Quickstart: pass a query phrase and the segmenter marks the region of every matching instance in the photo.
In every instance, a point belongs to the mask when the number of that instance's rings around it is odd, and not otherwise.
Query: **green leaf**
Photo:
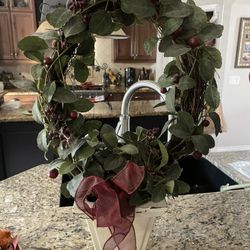
[[[89,24],[89,31],[92,33],[103,36],[107,35],[111,33],[112,33],[113,29],[112,17],[110,13],[105,11],[106,10],[99,10],[95,12],[92,17]]]
[[[189,5],[186,4],[181,2],[179,2],[177,3],[167,4],[163,6],[163,7],[160,12],[162,16],[170,17],[175,18],[183,18],[191,15],[192,14],[192,10]]]
[[[85,64],[78,60],[74,61],[74,75],[76,80],[82,83],[84,83],[87,79],[89,75],[89,72],[88,68]]]
[[[43,124],[43,119],[42,117],[40,104],[39,103],[37,98],[33,106],[32,110],[32,114],[33,118],[37,123],[42,124]]]
[[[47,41],[48,40],[60,40],[60,35],[59,37],[58,31],[54,30],[49,30],[44,33],[39,34],[38,36],[42,39]]]
[[[185,139],[191,136],[194,130],[194,122],[193,118],[189,113],[184,111],[179,111],[177,117],[177,123],[173,125],[169,128],[169,131],[174,135],[180,138]]]
[[[197,150],[203,154],[206,155],[208,154],[210,148],[213,148],[215,145],[214,139],[209,135],[195,135],[193,136],[192,137],[192,141],[196,149]]]
[[[200,60],[199,61],[199,71],[201,76],[203,80],[208,81],[212,80],[214,77],[215,72],[215,68],[213,64],[210,60],[210,58],[203,53],[203,54]]]
[[[60,187],[60,191],[63,196],[68,199],[72,197],[71,196],[67,188],[67,186],[68,182],[64,182],[66,183],[62,183]]]
[[[33,65],[31,69],[31,74],[34,79],[35,80],[39,80],[44,77],[45,73],[45,71],[44,66],[43,66],[40,64],[35,64],[37,65]]]
[[[220,102],[220,95],[216,87],[212,85],[209,85],[206,90],[205,93],[205,100],[208,105],[214,110],[219,106]]]
[[[67,122],[67,124],[70,130],[74,135],[79,136],[82,134],[82,130],[84,130],[85,124],[85,120],[83,116],[84,115],[79,114],[78,118],[75,120],[71,120]]]
[[[154,38],[150,38],[144,42],[144,49],[147,54],[151,54],[157,45],[158,41],[158,38],[156,37],[152,37]]]
[[[60,159],[57,159],[53,161],[48,164],[48,169],[49,171],[55,169],[59,169],[60,167],[65,161]]]
[[[132,144],[127,144],[119,148],[123,154],[133,155],[137,155],[139,152],[138,148]]]
[[[70,62],[70,57],[67,55],[63,55],[62,57],[61,55],[55,63],[54,67],[57,75],[59,79],[61,79],[65,76],[63,76],[63,72],[68,66],[69,60]]]
[[[89,35],[85,35],[83,40],[79,45],[76,52],[77,55],[86,55],[84,56],[88,55],[94,51],[95,47],[95,41],[93,37]]]
[[[46,85],[48,86],[46,86],[44,92],[43,94],[45,98],[46,98],[48,103],[50,103],[54,94],[56,90],[56,83],[54,82],[51,83]]]
[[[91,161],[90,163],[89,161],[85,168],[86,173],[84,174],[86,177],[89,176],[96,176],[103,177],[104,173],[104,171],[101,165],[96,161]]]
[[[169,87],[173,85],[174,84],[173,79],[173,77],[167,77],[164,73],[158,80],[158,85],[159,83],[160,87]]]
[[[163,53],[168,49],[168,47],[172,46],[173,44],[172,38],[170,36],[166,36],[160,40],[159,47],[159,51]]]
[[[83,179],[83,175],[81,172],[81,174],[74,176],[67,184],[67,189],[72,197],[74,197],[77,189],[79,185]]]
[[[42,53],[39,51],[25,51],[24,54],[26,57],[33,61],[39,62],[42,63],[44,59],[44,53]]]
[[[168,76],[172,76],[176,74],[179,74],[180,72],[180,70],[176,64],[178,62],[175,60],[173,60],[167,64],[164,69],[164,74]]]
[[[44,129],[40,131],[37,137],[37,145],[40,150],[44,152],[47,152],[48,150],[47,135],[47,133],[45,129]]]
[[[168,163],[169,157],[168,152],[166,148],[163,143],[159,140],[157,140],[161,153],[161,162],[159,166],[158,165],[157,170],[161,169],[163,167]]]
[[[150,197],[149,197],[148,193],[144,192],[140,192],[136,191],[136,192],[132,194],[129,200],[129,204],[132,206],[139,206],[144,204],[150,201]]]
[[[118,19],[119,23],[120,23],[126,26],[129,26],[133,24],[135,20],[135,18],[133,14],[129,14],[125,13],[120,9],[116,9],[114,12],[116,18]]]
[[[168,130],[168,128],[170,124],[172,121],[173,120],[170,120],[166,122],[162,128],[160,135],[159,134],[158,138],[161,138],[163,134],[165,134]]]
[[[202,29],[199,34],[199,36],[204,42],[221,37],[223,30],[224,29],[222,25],[220,25],[212,23],[206,23],[206,24]]]
[[[145,0],[124,0],[122,1],[121,2],[121,7],[122,11],[129,14],[133,14],[140,19],[147,18],[145,17],[150,17],[156,14],[155,6],[153,5],[151,1]]]
[[[68,174],[74,170],[75,168],[75,166],[72,161],[68,160],[69,161],[65,161],[61,166],[60,165],[59,172],[61,175]]]
[[[183,19],[179,18],[166,18],[166,19],[164,18],[161,27],[162,25],[162,32],[161,32],[163,36],[167,36],[172,34],[174,32],[182,25],[183,21]]]
[[[190,186],[186,183],[180,180],[177,180],[175,181],[174,194],[178,195],[179,194],[186,194],[190,192]]]
[[[56,90],[56,91],[53,97],[53,100],[60,103],[73,103],[77,101],[78,100],[76,96],[69,90],[65,88],[61,87],[58,87]]]
[[[173,194],[175,186],[175,181],[173,180],[171,180],[167,182],[166,185],[166,189],[168,194]]]
[[[177,85],[178,88],[183,91],[186,90],[191,89],[195,87],[197,83],[196,82],[194,79],[187,75],[182,77],[181,78],[178,84]]]
[[[216,68],[221,68],[222,64],[222,57],[220,51],[214,47],[206,47],[203,49],[203,53],[204,53],[208,56],[210,61],[214,66]]]
[[[76,35],[84,31],[86,27],[85,23],[84,23],[81,15],[79,14],[80,15],[73,16],[66,24],[64,28],[64,33],[66,38]]]
[[[106,158],[104,162],[104,166],[103,166],[106,171],[109,171],[122,168],[125,164],[126,160],[123,156],[119,155],[114,155],[112,154],[110,155]]]
[[[77,159],[80,161],[87,159],[92,156],[95,152],[95,148],[93,148],[88,145],[87,146],[80,148],[77,152]]]
[[[79,112],[87,112],[93,108],[94,106],[94,104],[90,101],[86,99],[82,98],[76,102],[75,101],[72,105],[74,110],[75,110]]]
[[[33,81],[27,80],[10,80],[11,84],[20,89],[21,89],[29,91],[37,92],[36,85]]]
[[[49,48],[46,42],[42,39],[36,36],[28,36],[24,38],[18,43],[18,48],[23,51],[43,51]]]
[[[165,199],[167,192],[166,184],[164,184],[158,185],[160,184],[156,185],[152,191],[152,198],[151,196],[152,202],[158,203],[159,202],[160,202]]]
[[[171,112],[176,113],[175,106],[175,88],[170,88],[166,94],[166,98],[165,101],[167,109],[167,111]]]
[[[115,131],[115,129],[111,126],[107,124],[104,124],[100,132],[101,137],[103,141],[107,147],[113,148],[117,147],[118,143],[118,141]]]
[[[176,161],[172,164],[167,166],[165,174],[165,180],[167,181],[176,180],[180,178],[181,174],[183,169],[182,169],[177,161]]]
[[[209,116],[212,120],[214,124],[215,130],[215,135],[218,136],[218,135],[221,131],[221,122],[220,117],[216,112],[212,112],[208,114],[210,115]]]
[[[51,13],[47,14],[46,18],[50,25],[51,24],[53,27],[58,28],[62,28],[74,15],[74,13],[68,9],[60,7],[58,8],[57,8],[53,11]]]
[[[178,57],[184,54],[185,54],[191,50],[191,48],[181,44],[174,44],[170,46],[165,50],[164,56],[167,57]]]

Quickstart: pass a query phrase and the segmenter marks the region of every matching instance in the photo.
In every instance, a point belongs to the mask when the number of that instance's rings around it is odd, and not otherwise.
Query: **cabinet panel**
[[[133,26],[127,27],[126,27],[123,29],[124,33],[130,37],[127,39],[118,40],[114,40],[114,61],[117,62],[121,62],[132,61],[133,59],[134,53],[133,48],[134,50],[133,42],[134,44],[134,27]]]
[[[10,16],[9,12],[0,12],[0,59],[13,59],[14,53],[14,51],[12,41],[11,22]]]
[[[15,59],[27,59],[23,54],[17,47],[18,42],[26,36],[31,35],[34,31],[35,33],[35,25],[36,27],[34,15],[33,13],[21,13],[17,12],[19,13],[12,13],[12,19],[13,31],[14,40],[13,38],[15,53]]]
[[[33,0],[10,0],[11,2],[10,6],[12,11],[30,11],[34,10],[34,4]]]

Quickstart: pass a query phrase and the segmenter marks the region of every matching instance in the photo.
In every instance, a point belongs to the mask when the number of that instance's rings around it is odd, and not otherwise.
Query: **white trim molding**
[[[211,150],[211,152],[228,152],[243,151],[250,151],[250,145],[240,145],[238,146],[219,147],[216,147]]]

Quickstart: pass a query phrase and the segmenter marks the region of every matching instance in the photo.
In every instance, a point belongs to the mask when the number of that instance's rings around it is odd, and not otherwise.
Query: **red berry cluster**
[[[85,0],[72,0],[68,5],[68,7],[71,11],[76,12],[83,10],[85,7],[86,9],[87,3],[87,1]]]
[[[154,129],[149,129],[146,134],[147,139],[151,140],[154,139],[155,139],[159,132],[159,128],[152,128]]]

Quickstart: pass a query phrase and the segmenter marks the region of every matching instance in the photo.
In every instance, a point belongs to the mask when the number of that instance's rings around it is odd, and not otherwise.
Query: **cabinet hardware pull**
[[[14,55],[17,56],[18,56],[18,53],[16,51]]]
[[[10,53],[10,56],[13,56],[14,54],[15,53]]]

